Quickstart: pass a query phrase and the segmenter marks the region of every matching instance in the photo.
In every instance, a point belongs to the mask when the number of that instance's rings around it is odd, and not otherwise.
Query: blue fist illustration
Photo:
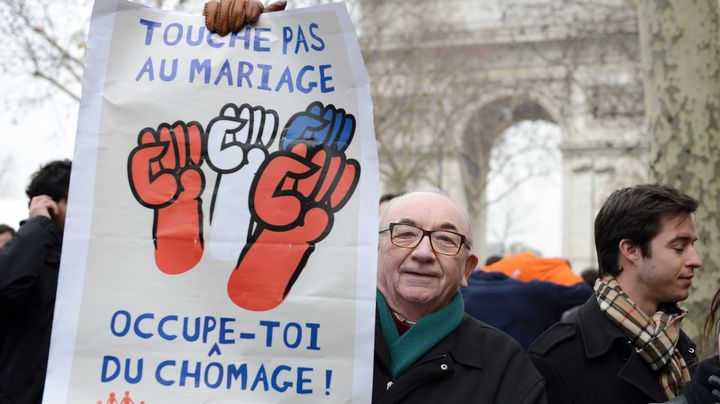
[[[342,152],[348,147],[352,140],[355,127],[355,119],[353,115],[349,114],[342,108],[338,109],[332,103],[325,106],[317,101],[310,104],[304,112],[300,112],[292,116],[284,128],[280,141],[280,150],[289,150],[298,143],[306,144],[309,148],[322,147],[328,147]]]

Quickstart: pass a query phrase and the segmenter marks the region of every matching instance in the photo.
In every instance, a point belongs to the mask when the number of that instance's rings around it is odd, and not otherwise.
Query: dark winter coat
[[[545,379],[548,401],[554,404],[645,404],[655,402],[664,402],[668,399],[664,394],[657,375],[636,352],[631,343],[624,333],[601,312],[594,294],[578,311],[576,316],[553,326],[539,337],[528,351],[530,358]],[[682,332],[676,346],[685,359],[689,368],[697,363],[694,343]]]
[[[511,338],[502,332],[465,315],[462,321],[454,331],[424,355],[396,380],[391,380],[389,349],[383,337],[380,323],[376,318],[375,351],[372,403],[376,404],[403,403],[414,404],[433,403],[494,404],[546,403],[543,379],[532,365],[522,348]]]
[[[54,222],[47,217],[39,216],[29,220],[21,226],[16,237],[10,240],[0,251],[0,404],[15,403],[27,404],[40,403],[43,390],[48,356],[62,241]]]
[[[480,270],[473,273],[468,280],[468,287],[461,290],[465,305],[465,312],[479,320],[499,329],[507,333],[520,343],[523,348],[527,349],[541,333],[560,320],[564,312],[585,302],[593,292],[586,283],[582,282],[570,286],[536,280],[524,282],[511,278],[500,272],[487,272]]]

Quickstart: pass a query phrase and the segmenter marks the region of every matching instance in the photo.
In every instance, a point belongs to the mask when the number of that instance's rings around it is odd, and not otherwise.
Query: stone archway
[[[525,118],[553,121],[562,129],[563,211],[562,230],[562,253],[578,271],[596,263],[593,248],[593,219],[604,197],[614,188],[646,180],[646,147],[642,131],[644,110],[639,58],[636,8],[630,2],[609,2],[599,9],[592,1],[512,0],[479,4],[470,0],[451,0],[452,6],[439,2],[362,0],[361,7],[364,15],[361,39],[372,82],[376,113],[376,132],[382,145],[380,155],[382,189],[388,191],[436,185],[467,207],[476,223],[473,228],[484,228],[480,182],[493,141],[507,127]],[[476,238],[484,236],[478,229]]]
[[[461,142],[462,146],[457,154],[458,162],[462,168],[462,177],[461,188],[464,201],[471,220],[473,233],[475,240],[475,251],[483,258],[486,242],[486,217],[485,213],[487,198],[487,182],[490,171],[490,161],[491,153],[499,137],[511,126],[522,121],[544,121],[556,123],[547,110],[538,103],[526,98],[519,98],[506,96],[494,100],[482,106],[472,113],[465,126]]]

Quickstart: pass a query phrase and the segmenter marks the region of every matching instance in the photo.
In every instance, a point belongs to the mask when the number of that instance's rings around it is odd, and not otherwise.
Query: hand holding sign
[[[209,247],[213,256],[218,259],[228,261],[236,261],[247,240],[250,217],[248,210],[248,196],[253,179],[258,168],[268,155],[268,149],[276,136],[278,125],[278,116],[275,111],[243,104],[240,108],[232,104],[228,104],[223,107],[219,116],[211,121],[208,126],[207,160],[210,167],[218,173],[210,210],[211,232]]]
[[[286,1],[278,1],[264,7],[262,2],[258,0],[212,0],[205,3],[203,11],[205,18],[205,24],[209,31],[218,33],[219,35],[224,36],[231,32],[238,32],[244,25],[255,23],[263,12],[271,12],[284,10],[286,6]]]
[[[202,161],[202,129],[197,122],[186,123],[179,121],[171,126],[165,123],[160,125],[156,131],[151,128],[142,129],[138,137],[138,146],[133,149],[128,158],[128,175],[131,189],[135,197],[142,205],[155,211],[153,227],[153,238],[155,245],[155,258],[158,269],[167,274],[177,274],[185,272],[195,266],[202,256],[203,251],[201,194],[204,188],[204,176],[200,168]]]
[[[229,296],[239,307],[259,311],[272,309],[281,303],[302,271],[317,242],[321,241],[331,231],[335,212],[339,211],[350,198],[358,183],[360,172],[359,162],[346,158],[344,151],[351,141],[354,131],[354,117],[331,105],[324,109],[320,103],[312,103],[307,110],[292,117],[283,131],[280,150],[272,154],[259,169],[251,188],[251,213],[257,225],[252,238],[243,251],[237,266],[231,275],[228,285]]]

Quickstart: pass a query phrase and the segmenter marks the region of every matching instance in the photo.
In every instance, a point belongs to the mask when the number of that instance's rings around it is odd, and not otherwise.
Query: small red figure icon
[[[135,404],[135,403],[130,396],[130,392],[129,391],[125,391],[124,395],[120,402],[116,399],[116,396],[114,392],[110,392],[107,400],[105,404]],[[103,400],[99,400],[98,399],[97,404],[103,404]],[[145,404],[145,401],[140,401],[140,404]]]
[[[124,396],[120,403],[121,404],[134,404],[134,401],[130,398],[130,394],[129,391],[126,391]]]

